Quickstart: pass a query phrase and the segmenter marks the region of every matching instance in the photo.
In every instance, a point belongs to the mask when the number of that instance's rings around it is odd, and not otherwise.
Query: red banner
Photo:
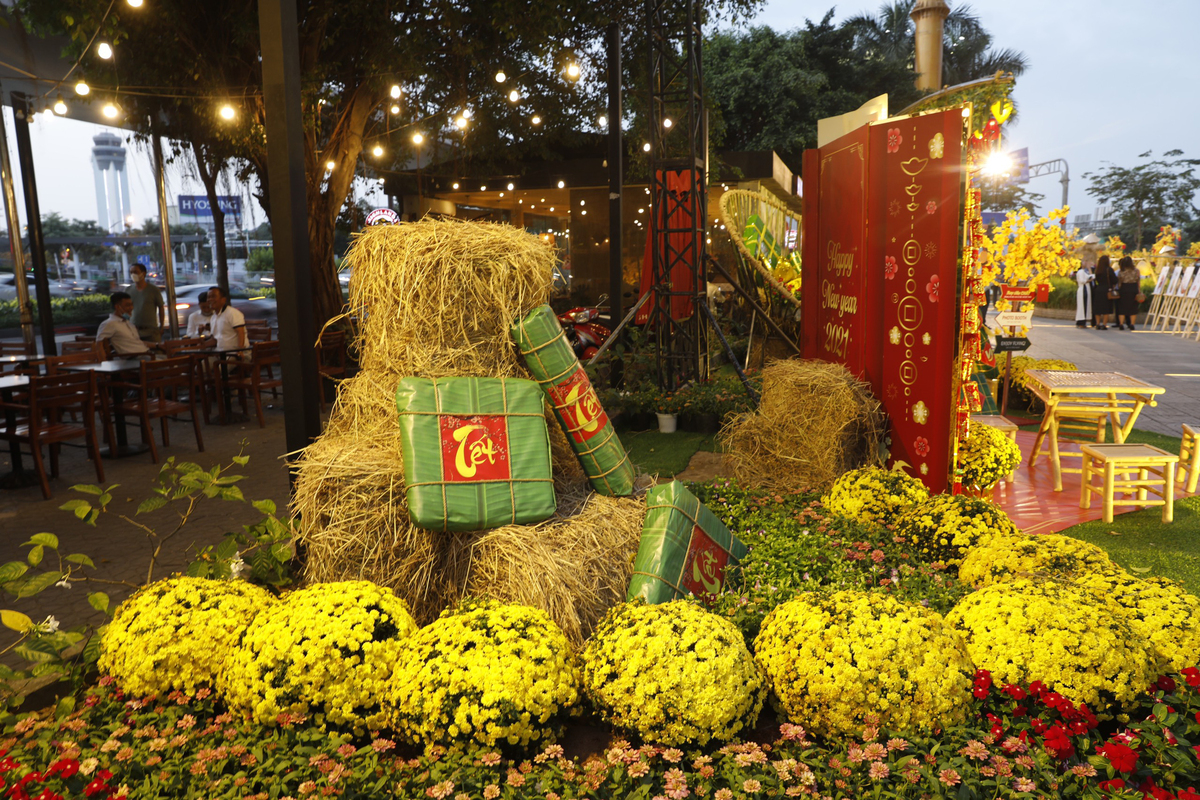
[[[891,462],[924,482],[933,493],[946,491],[951,474],[958,378],[955,367],[960,310],[959,259],[962,239],[963,117],[958,108],[943,112],[874,124],[870,129],[868,220],[871,233],[868,254],[874,273],[882,280],[882,400],[891,424]]]
[[[959,260],[962,243],[964,168],[963,138],[965,121],[959,108],[920,116],[881,122],[857,130],[804,156],[804,244],[805,284],[802,296],[805,357],[839,362],[870,383],[891,421],[891,464],[922,480],[936,494],[950,487],[960,379],[954,364],[958,355],[961,291]]]
[[[1033,301],[1035,296],[1035,287],[1018,287],[1003,285],[999,288],[1001,288],[1002,299],[1014,302],[1026,302]]]
[[[804,357],[843,363],[857,376],[878,388],[878,348],[872,322],[878,316],[872,312],[870,270],[865,263],[866,245],[867,159],[868,128],[861,128],[816,151],[806,151],[803,174],[817,176],[817,186],[805,186],[803,264],[816,264],[815,272],[806,271],[802,302]]]

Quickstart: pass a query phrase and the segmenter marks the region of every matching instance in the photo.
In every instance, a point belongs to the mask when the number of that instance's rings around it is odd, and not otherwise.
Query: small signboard
[[[1035,296],[1035,287],[1018,287],[1003,285],[1001,288],[1002,298],[1011,302],[1029,302],[1034,300]]]
[[[1031,347],[1031,341],[1026,337],[1014,337],[998,336],[995,343],[995,353],[1016,352],[1023,352]]]
[[[1006,327],[1031,326],[1033,311],[1031,309],[1023,312],[1002,312],[996,316],[996,324]]]

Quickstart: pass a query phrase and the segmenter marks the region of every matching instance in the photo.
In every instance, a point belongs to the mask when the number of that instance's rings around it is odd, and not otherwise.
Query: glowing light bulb
[[[565,188],[565,182],[561,180],[557,183],[558,188],[561,189]]]
[[[481,185],[480,187],[480,191],[486,191],[487,189],[486,185]]]
[[[374,156],[378,158],[384,154],[384,150],[382,146],[376,145],[372,151]]]
[[[99,58],[107,60],[112,58],[113,54],[113,50],[110,44],[106,42],[100,42],[97,46],[97,54]]]
[[[140,8],[143,4],[143,0],[127,0],[127,4],[131,7],[136,8]]]
[[[567,66],[566,73],[568,78],[572,80],[578,79],[580,75],[580,66],[576,63],[573,62]]]
[[[540,125],[542,121],[540,117],[536,115],[531,118],[531,124],[535,126]]]
[[[673,121],[668,117],[664,118],[662,124],[664,128],[669,129],[673,126]]]
[[[454,190],[458,190],[460,188],[460,184],[456,182],[451,185]]]
[[[514,103],[519,101],[520,97],[519,90],[513,89],[508,96],[509,101]]]
[[[66,114],[68,110],[67,106],[64,101],[61,94],[59,94],[53,108],[55,113],[61,116]]]
[[[333,160],[328,160],[325,165],[327,171],[331,172],[335,169],[336,165]]]
[[[397,104],[393,104],[390,108],[390,113],[394,115],[398,115],[401,110],[400,106]]]
[[[601,115],[598,119],[598,125],[603,128],[603,127],[607,127],[608,121],[607,116]]]
[[[423,143],[424,139],[423,135],[419,132],[413,134],[412,140],[416,145],[420,145]]]
[[[119,113],[118,108],[111,102],[105,104],[102,109],[103,115],[109,119],[113,119],[117,117]]]
[[[507,184],[507,190],[512,191],[514,188],[514,184],[510,182],[510,183]]]
[[[643,144],[643,151],[648,153],[651,149],[651,145],[648,142]]]
[[[226,120],[232,120],[235,116],[235,110],[230,104],[224,104],[219,111],[221,117]]]
[[[495,74],[495,79],[497,83],[501,83],[505,82],[507,75],[501,70]]]
[[[77,94],[81,96],[87,96],[90,92],[90,87],[86,82],[81,80],[75,86],[75,90]]]
[[[401,96],[401,88],[397,83],[391,87],[390,92],[390,96],[394,99],[399,99]]]
[[[455,125],[460,129],[465,129],[468,123],[467,119],[463,116],[458,116],[455,121]]]

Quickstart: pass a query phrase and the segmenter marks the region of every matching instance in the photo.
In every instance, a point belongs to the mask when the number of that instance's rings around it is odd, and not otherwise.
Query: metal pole
[[[621,87],[622,70],[621,55],[621,29],[619,23],[611,23],[607,31],[608,89],[608,110],[609,230],[610,319],[615,321],[623,317],[623,265],[622,261],[623,183],[623,149],[621,119],[623,115]],[[623,375],[623,363],[615,355],[610,366],[610,385],[616,387],[620,385]]]
[[[11,167],[6,127],[0,115],[0,181],[2,188],[14,270],[14,282],[17,294],[22,334],[27,350],[33,351],[35,344],[35,335],[33,325],[32,310],[26,277],[25,264],[20,224],[16,203],[14,181]]]
[[[296,0],[258,0],[259,13],[272,228],[274,248],[280,339],[294,345],[283,349],[281,361],[285,397],[286,447],[293,454],[319,436],[321,428],[315,346],[317,339],[313,303],[307,209],[303,120],[300,90],[301,79]]]
[[[178,311],[176,307],[175,278],[174,264],[169,229],[169,215],[167,205],[164,160],[161,139],[158,135],[152,135],[156,175],[156,185],[159,210],[160,238],[163,255],[163,268],[166,281],[168,319],[172,339],[180,339]]]
[[[29,106],[26,96],[18,91],[11,94],[19,163],[22,175],[23,190],[26,208],[31,256],[34,273],[42,341],[42,354],[48,356],[57,355],[47,268],[28,122]]]
[[[1063,174],[1061,181],[1063,189],[1062,200],[1062,207],[1067,207],[1068,203],[1069,171],[1069,167],[1064,158],[1063,163]]]

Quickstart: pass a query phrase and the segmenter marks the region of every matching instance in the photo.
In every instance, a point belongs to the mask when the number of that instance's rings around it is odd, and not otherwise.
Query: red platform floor
[[[1103,519],[1103,505],[1098,495],[1093,495],[1092,508],[1080,509],[1081,474],[1062,474],[1063,491],[1055,493],[1052,469],[1048,456],[1042,456],[1034,467],[1029,465],[1036,433],[1031,431],[1018,431],[1016,435],[1023,458],[1011,481],[1003,480],[997,483],[992,499],[1002,508],[1022,531],[1032,534],[1057,532],[1084,522]],[[1063,457],[1063,467],[1079,469],[1080,458]],[[1078,445],[1060,441],[1060,447],[1067,452],[1078,452]],[[1117,514],[1138,510],[1140,506],[1119,506],[1114,510]],[[1188,496],[1176,483],[1175,500]]]

